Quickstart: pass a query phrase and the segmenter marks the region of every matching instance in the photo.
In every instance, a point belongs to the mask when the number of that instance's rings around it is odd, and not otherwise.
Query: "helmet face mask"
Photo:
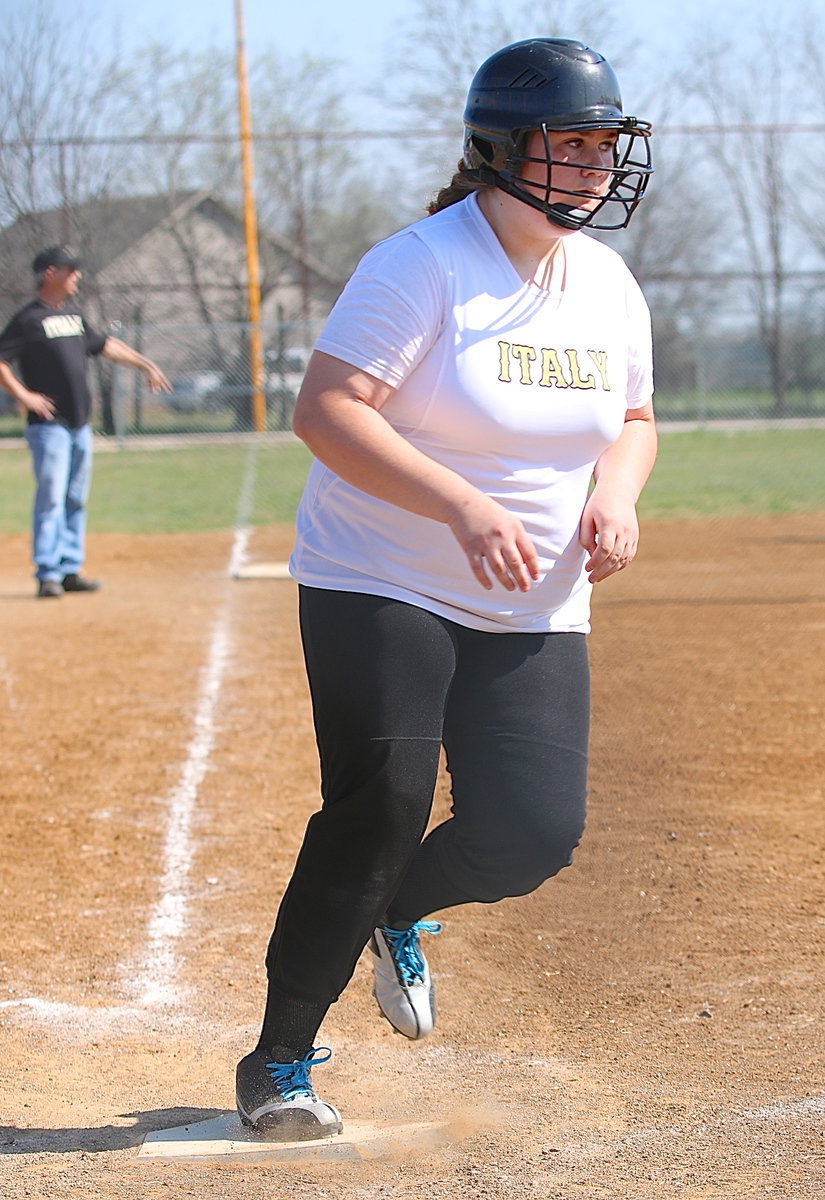
[[[623,114],[618,84],[611,67],[601,55],[581,43],[558,39],[534,39],[503,48],[482,65],[471,84],[465,111],[464,164],[471,178],[497,187],[543,213],[551,223],[566,228],[620,229],[626,226],[644,193],[652,169],[649,145],[650,125]],[[611,166],[593,168],[609,177],[595,204],[592,190],[577,191],[559,184],[558,170],[584,166],[552,158],[550,132],[617,130],[618,136]],[[525,164],[538,163],[546,165],[546,177],[540,184],[523,177]],[[545,155],[540,159],[526,153],[532,132],[540,133]]]

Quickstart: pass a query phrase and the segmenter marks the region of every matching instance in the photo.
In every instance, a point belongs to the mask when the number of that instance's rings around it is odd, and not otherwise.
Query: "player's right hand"
[[[507,590],[527,592],[539,577],[538,555],[520,520],[490,497],[478,491],[475,496],[462,504],[458,512],[449,522],[449,526],[464,551],[475,577],[486,591],[494,587],[489,573]]]

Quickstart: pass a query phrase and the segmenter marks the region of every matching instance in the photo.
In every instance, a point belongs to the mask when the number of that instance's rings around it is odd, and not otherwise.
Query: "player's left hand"
[[[584,508],[580,525],[580,545],[590,553],[585,565],[590,582],[595,584],[624,569],[633,561],[638,548],[639,528],[634,501],[631,497],[597,483]]]

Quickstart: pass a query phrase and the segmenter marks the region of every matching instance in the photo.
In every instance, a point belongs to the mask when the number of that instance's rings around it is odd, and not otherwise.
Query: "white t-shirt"
[[[423,453],[450,468],[516,515],[537,547],[542,575],[527,593],[482,589],[449,527],[361,492],[319,462],[313,462],[297,515],[297,537],[290,564],[292,576],[303,585],[392,597],[417,605],[469,627],[492,632],[589,631],[590,585],[583,570],[586,554],[578,543],[579,525],[595,460],[621,433],[627,408],[646,405],[652,397],[652,357],[649,313],[639,287],[619,255],[580,231],[565,238],[566,274],[564,291],[554,295],[520,279],[473,196],[384,240],[365,255],[334,308],[315,347],[374,376],[396,389],[380,411],[393,428]]]

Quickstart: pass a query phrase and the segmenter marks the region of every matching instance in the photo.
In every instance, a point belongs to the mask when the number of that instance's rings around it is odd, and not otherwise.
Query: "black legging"
[[[345,987],[376,922],[387,912],[391,922],[412,921],[452,905],[526,894],[569,863],[584,826],[589,716],[589,674],[585,636],[575,633],[539,634],[478,632],[404,602],[363,594],[300,588],[301,629],[320,757],[323,808],[310,818],[293,876],[284,896],[266,956],[270,986],[281,994],[322,1005],[332,1003]],[[429,818],[442,743],[452,781],[452,815],[421,841]]]

